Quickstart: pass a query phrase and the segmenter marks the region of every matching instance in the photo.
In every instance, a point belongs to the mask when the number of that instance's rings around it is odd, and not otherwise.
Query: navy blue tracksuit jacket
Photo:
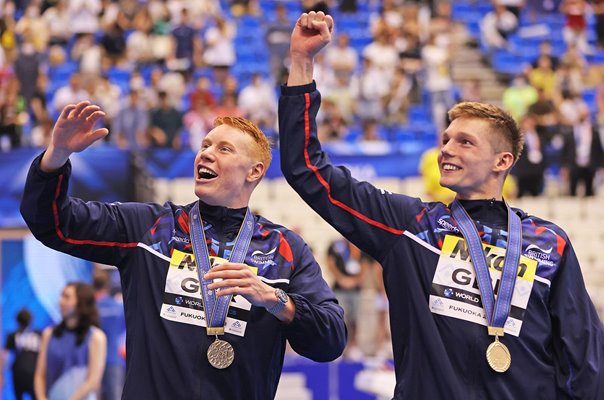
[[[504,373],[494,372],[487,364],[485,353],[493,338],[488,335],[481,299],[467,249],[450,210],[444,203],[425,203],[419,199],[382,190],[368,183],[355,180],[346,168],[332,165],[317,139],[316,115],[320,104],[320,95],[313,84],[282,88],[279,109],[281,166],[287,181],[312,208],[349,240],[381,263],[389,303],[396,378],[395,399],[461,400],[506,399],[581,399],[604,400],[604,332],[596,311],[586,291],[576,255],[565,232],[552,223],[513,209],[521,217],[523,234],[522,255],[511,308],[502,342],[510,349],[512,360],[510,369]],[[479,229],[496,291],[507,241],[507,212],[502,202],[484,200],[462,202]]]
[[[254,232],[245,260],[265,283],[284,289],[296,306],[293,323],[285,325],[263,308],[254,307],[241,296],[234,296],[227,314],[225,339],[234,347],[235,357],[233,364],[224,370],[214,369],[208,362],[206,352],[215,337],[207,335],[197,272],[190,240],[188,214],[193,204],[182,206],[171,204],[115,203],[85,202],[67,195],[71,166],[69,162],[56,173],[48,174],[39,169],[40,156],[30,167],[20,211],[33,234],[48,247],[88,260],[117,266],[120,274],[125,306],[127,369],[123,398],[152,400],[249,399],[266,400],[274,397],[281,372],[287,339],[296,352],[315,361],[330,361],[340,356],[346,343],[346,330],[343,319],[343,312],[330,288],[322,278],[320,269],[309,248],[298,235],[259,216],[255,216]],[[244,217],[245,209],[234,210],[200,204],[210,257],[229,258],[236,235]]]

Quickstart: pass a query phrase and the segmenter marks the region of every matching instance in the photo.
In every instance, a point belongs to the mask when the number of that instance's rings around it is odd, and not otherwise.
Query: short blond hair
[[[238,129],[252,137],[256,145],[256,150],[261,162],[263,162],[265,166],[265,171],[267,171],[272,159],[272,151],[270,142],[266,136],[253,122],[241,117],[226,116],[224,117],[219,117],[214,120],[214,126],[217,127],[221,125],[226,125]]]
[[[486,120],[492,129],[493,133],[498,133],[510,147],[514,158],[515,163],[519,158],[524,146],[524,136],[513,117],[509,113],[498,107],[490,104],[475,102],[462,102],[457,104],[449,110],[448,114],[450,121],[460,118],[472,118]]]

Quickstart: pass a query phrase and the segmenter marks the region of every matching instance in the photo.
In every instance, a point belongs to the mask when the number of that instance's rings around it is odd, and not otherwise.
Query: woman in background
[[[99,318],[93,288],[87,284],[79,282],[67,284],[61,295],[59,304],[62,321],[54,327],[49,327],[44,330],[34,380],[36,398],[43,400],[95,400],[100,386],[106,359],[106,335],[98,328]]]

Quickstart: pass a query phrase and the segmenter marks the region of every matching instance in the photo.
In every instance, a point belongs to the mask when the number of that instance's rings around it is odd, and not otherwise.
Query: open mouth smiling
[[[441,168],[442,168],[443,171],[454,171],[461,170],[461,168],[455,165],[448,163],[443,163]]]
[[[203,180],[210,180],[215,178],[219,175],[212,170],[206,167],[200,166],[197,171],[198,173],[198,179]]]

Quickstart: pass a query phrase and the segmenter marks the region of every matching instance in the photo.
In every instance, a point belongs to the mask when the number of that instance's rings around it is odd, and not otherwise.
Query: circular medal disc
[[[511,364],[511,355],[508,349],[504,344],[497,340],[490,344],[486,352],[486,356],[488,363],[493,370],[500,373],[507,371]]]
[[[216,339],[209,347],[207,353],[208,361],[214,368],[219,369],[224,369],[228,367],[233,363],[234,359],[234,350],[231,344],[223,340]]]

